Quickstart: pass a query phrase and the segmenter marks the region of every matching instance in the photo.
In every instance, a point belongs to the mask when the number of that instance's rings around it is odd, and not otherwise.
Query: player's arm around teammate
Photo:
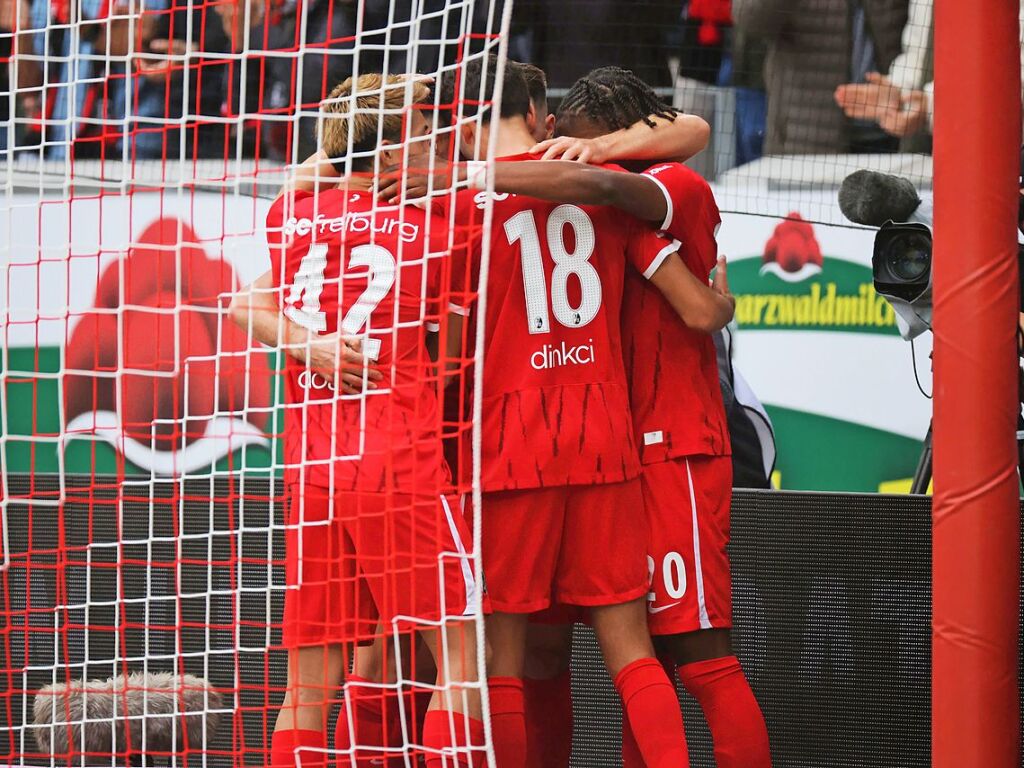
[[[614,206],[645,221],[662,223],[671,213],[662,187],[651,175],[624,173],[565,161],[528,161],[519,163],[496,164],[492,171],[496,192],[524,194],[557,202]],[[665,297],[688,327],[707,333],[713,333],[728,325],[734,314],[735,302],[728,289],[726,260],[719,255],[712,290],[692,273],[679,258],[668,258],[652,277],[651,282]],[[481,188],[486,188],[486,180],[479,175],[469,180]],[[580,125],[579,129],[598,134],[600,127]]]
[[[376,389],[382,375],[379,371],[368,367],[368,361],[363,357],[358,340],[348,340],[336,333],[322,336],[300,326],[282,313],[277,296],[281,289],[275,287],[275,275],[269,270],[233,296],[229,309],[233,321],[256,340],[272,349],[279,349],[330,381],[339,380],[344,394],[357,394],[365,388]]]
[[[686,764],[686,746],[675,692],[653,654],[643,601],[647,589],[645,524],[639,510],[638,463],[630,422],[619,322],[624,274],[629,262],[642,273],[652,274],[675,247],[635,220],[608,209],[558,206],[525,196],[499,195],[494,203],[484,335],[481,447],[483,559],[493,614],[488,617],[490,705],[498,768],[520,768],[527,764],[522,680],[528,616],[557,598],[560,602],[593,607],[595,627],[607,668],[614,678],[648,765],[667,768]],[[504,163],[525,160],[535,142],[528,121],[531,110],[524,82],[513,67],[507,67],[500,116],[459,125],[461,150],[472,157],[493,140]],[[495,61],[469,61],[463,82],[467,110],[490,100]],[[486,207],[486,196],[469,189],[459,195],[457,206],[471,227]],[[455,81],[443,83],[441,103],[456,104]]]
[[[528,195],[539,199],[583,205],[611,205],[647,221],[663,222],[667,213],[665,197],[658,184],[650,176],[609,170],[563,161],[525,161],[513,163],[495,163],[493,170],[495,192]],[[712,291],[676,258],[667,258],[650,281],[666,298],[687,326],[706,333],[716,332],[729,323],[734,315],[735,302],[728,290],[725,258],[720,256]],[[473,188],[483,189],[487,188],[486,164],[473,162],[464,167]],[[409,181],[413,194],[426,193],[427,177],[410,174]],[[389,185],[381,194],[386,196],[397,190]]]
[[[688,115],[665,110],[646,115],[628,127],[613,132],[591,137],[562,134],[539,143],[531,152],[542,154],[542,160],[556,159],[597,164],[615,162],[623,159],[684,162],[706,148],[710,135],[710,126],[697,115]]]
[[[663,223],[672,213],[662,187],[653,176],[604,169],[581,162],[526,160],[520,162],[488,164],[480,161],[458,164],[452,169],[431,174],[421,171],[409,171],[405,180],[406,193],[413,198],[425,197],[432,191],[445,188],[454,181],[466,181],[472,189],[486,190],[491,180],[496,192],[527,195],[552,202],[614,206],[645,221]],[[653,111],[627,128],[609,134],[597,123],[579,119],[570,111],[554,125],[557,132],[569,135],[541,143],[551,155],[561,150],[579,161],[605,162],[603,158],[661,158],[674,152],[685,159],[706,146],[708,125],[699,117],[679,115],[655,102],[650,104]],[[734,315],[735,302],[728,289],[724,256],[719,259],[713,290],[687,270],[677,257],[667,258],[651,279],[689,328],[712,334],[727,325]],[[528,74],[527,83],[532,83],[527,127],[535,138],[552,121],[542,122],[536,117],[548,108],[543,88],[543,73],[535,67],[509,61],[510,69]],[[401,188],[401,177],[394,175],[382,184],[380,198],[387,200],[395,199]],[[587,147],[601,147],[580,155],[559,142],[563,140],[593,142]]]
[[[531,102],[526,124],[537,143],[530,152],[546,161],[557,159],[576,162],[574,166],[539,165],[539,161],[519,163],[514,167],[503,167],[496,179],[497,191],[526,194],[559,202],[616,206],[644,220],[662,221],[665,209],[656,218],[648,219],[648,213],[663,203],[660,197],[641,181],[634,185],[612,184],[604,179],[605,171],[594,177],[579,177],[577,171],[601,164],[626,160],[660,162],[669,161],[684,162],[705,149],[710,135],[710,126],[699,116],[681,114],[654,103],[654,110],[626,128],[590,137],[571,135],[555,136],[556,115],[548,113],[547,84],[545,73],[535,65],[511,61],[506,64],[524,77]],[[405,195],[411,199],[426,196],[430,191],[446,189],[454,182],[466,181],[473,174],[464,162],[448,168],[440,168],[432,175],[411,169],[404,183]],[[401,174],[386,175],[381,187],[381,198],[391,203],[403,188]],[[538,182],[537,175],[555,175],[553,183],[557,191],[545,194],[550,187]]]
[[[381,372],[367,367],[368,361],[362,356],[358,340],[346,339],[339,334],[320,335],[303,327],[285,315],[281,309],[279,281],[273,270],[269,270],[232,296],[229,311],[232,320],[256,340],[272,349],[279,349],[329,380],[339,377],[344,395],[362,392],[365,375],[367,388],[374,389],[382,377]],[[296,168],[293,178],[284,185],[276,201],[298,192],[316,192],[337,187],[342,176],[322,148]]]

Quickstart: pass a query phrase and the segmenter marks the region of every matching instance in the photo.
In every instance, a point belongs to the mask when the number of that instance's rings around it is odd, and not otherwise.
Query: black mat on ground
[[[280,615],[282,595],[280,508],[280,489],[264,478],[228,477],[180,482],[104,484],[85,478],[67,478],[62,502],[57,477],[9,477],[8,527],[13,562],[1,578],[0,711],[11,727],[0,729],[0,757],[35,750],[25,724],[32,698],[21,693],[70,677],[104,678],[124,669],[183,670],[202,675],[226,692],[225,718],[207,764],[228,766],[237,751],[248,765],[261,765],[266,714],[281,697],[285,671],[282,654],[265,650],[279,641],[267,618]],[[777,768],[929,766],[930,574],[930,500],[921,497],[803,493],[737,492],[734,498],[732,552],[737,649],[767,718]],[[577,727],[572,766],[592,768],[618,765],[620,708],[588,628],[577,629],[573,678]],[[682,697],[693,766],[713,766],[710,740],[699,709],[684,693]],[[33,502],[13,500],[31,494]]]

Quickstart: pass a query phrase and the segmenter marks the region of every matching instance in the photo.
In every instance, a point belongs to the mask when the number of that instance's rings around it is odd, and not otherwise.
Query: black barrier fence
[[[207,756],[209,765],[264,764],[264,737],[283,692],[285,664],[281,652],[266,650],[277,643],[283,586],[279,488],[265,478],[232,477],[103,486],[84,478],[66,479],[63,503],[56,477],[9,476],[10,500],[7,512],[12,564],[3,575],[0,712],[11,728],[0,728],[0,756],[36,751],[25,722],[31,718],[31,693],[46,683],[80,677],[105,678],[125,670],[185,671],[205,677],[225,693],[223,723]],[[732,543],[735,643],[768,722],[777,767],[929,766],[930,578],[930,500],[926,497],[738,491],[734,497]],[[577,727],[572,766],[618,766],[620,710],[589,630],[578,629],[574,653],[573,682]],[[710,740],[697,706],[682,693],[692,764],[713,767]]]

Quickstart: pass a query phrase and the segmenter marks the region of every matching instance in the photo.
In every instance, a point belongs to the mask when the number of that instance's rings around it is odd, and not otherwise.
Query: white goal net
[[[464,73],[472,61],[493,72],[502,65],[511,3],[485,0],[7,0],[0,2],[0,62],[11,85],[1,98],[10,117],[0,128],[1,231],[0,488],[3,527],[0,612],[0,764],[23,765],[276,765],[283,749],[301,765],[412,765],[442,753],[446,765],[483,765],[490,745],[481,731],[481,594],[474,521],[471,393],[476,344],[467,324],[458,347],[443,344],[451,312],[475,299],[449,258],[461,237],[450,214],[379,202],[374,191],[388,172],[402,176],[412,162],[439,172],[455,158],[460,127],[482,120],[481,95],[467,92]],[[323,358],[331,344],[363,354],[353,392]],[[448,718],[440,741],[423,720],[432,695]],[[340,149],[319,165],[303,164],[330,135]],[[322,740],[276,741],[276,730],[321,731]],[[319,120],[326,100],[340,129]],[[455,100],[444,101],[442,82],[455,83]]]

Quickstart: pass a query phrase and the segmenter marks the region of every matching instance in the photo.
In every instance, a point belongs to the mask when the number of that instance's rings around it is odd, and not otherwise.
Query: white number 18
[[[573,328],[585,326],[596,317],[602,302],[602,288],[599,274],[589,260],[593,254],[596,242],[594,226],[587,213],[577,206],[565,204],[559,206],[552,211],[546,222],[547,243],[555,266],[551,276],[551,308],[560,325]],[[505,221],[504,228],[509,244],[520,242],[522,266],[529,330],[531,334],[547,333],[551,331],[548,309],[548,298],[541,246],[534,211],[524,210]],[[568,282],[570,275],[575,275],[580,282],[581,298],[578,306],[571,306],[568,296]],[[566,249],[564,231],[566,225],[572,226],[575,238],[575,247],[571,253]]]

